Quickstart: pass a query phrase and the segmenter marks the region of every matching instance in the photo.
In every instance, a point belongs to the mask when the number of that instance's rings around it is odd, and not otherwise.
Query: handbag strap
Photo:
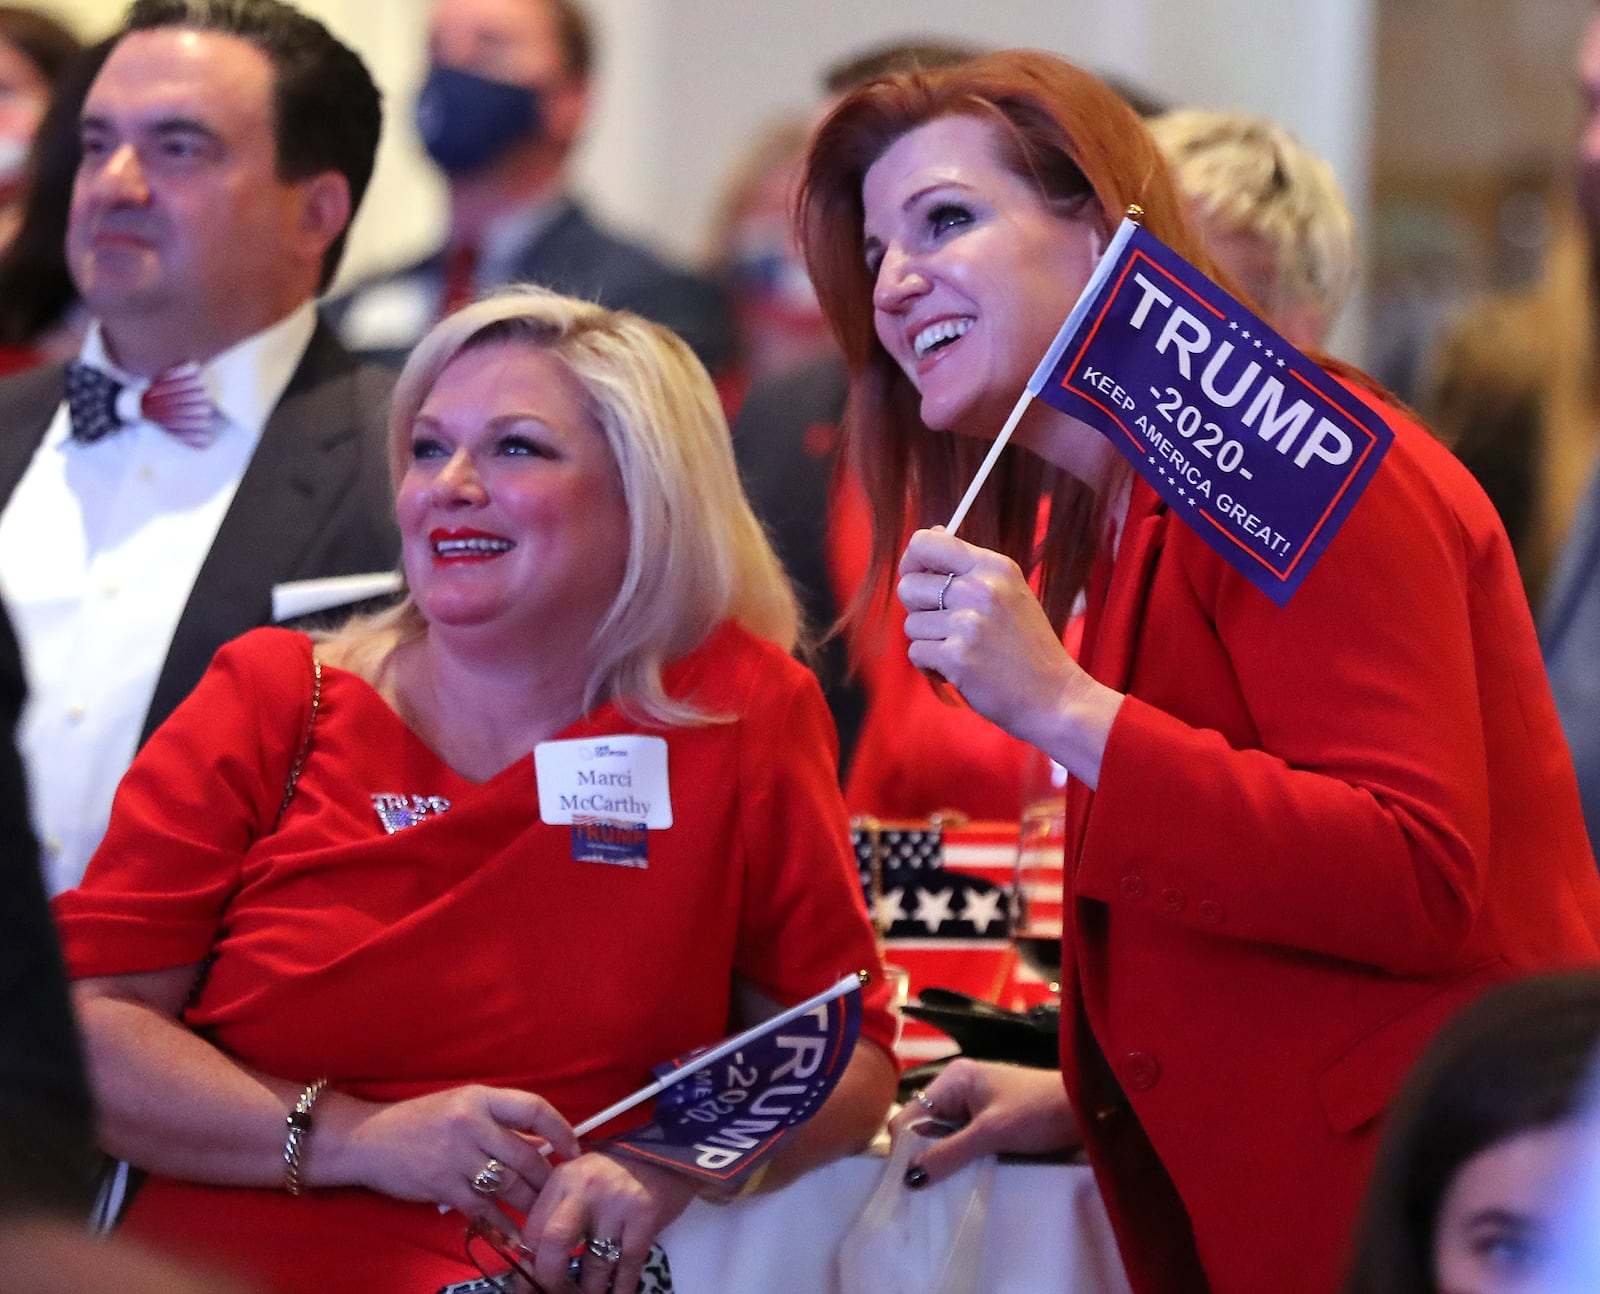
[[[91,1233],[98,1236],[108,1234],[116,1227],[144,1176],[142,1172],[125,1161],[107,1159],[100,1180],[89,1223]],[[322,679],[320,662],[313,653],[313,682],[310,713],[302,739],[287,775],[284,796],[274,823],[276,829],[289,805],[309,751],[315,720],[319,709]],[[197,1002],[216,956],[214,949],[200,964],[186,1000],[185,1012]]]
[[[313,671],[313,682],[310,711],[303,736],[295,756],[288,771],[283,799],[274,823],[274,831],[279,825],[290,804],[310,749],[315,721],[319,710],[322,681],[321,663],[313,653],[312,661]]]

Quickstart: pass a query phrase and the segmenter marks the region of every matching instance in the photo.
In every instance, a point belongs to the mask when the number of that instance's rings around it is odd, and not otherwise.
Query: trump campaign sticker
[[[577,818],[570,828],[572,861],[604,864],[642,869],[648,866],[649,832],[644,822],[629,822],[606,819]]]

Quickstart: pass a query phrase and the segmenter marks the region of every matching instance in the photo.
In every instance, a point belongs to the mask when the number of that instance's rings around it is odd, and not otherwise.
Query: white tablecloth
[[[819,1169],[782,1189],[723,1205],[697,1200],[660,1238],[670,1260],[676,1294],[835,1294],[839,1289],[836,1261],[840,1243],[858,1217],[885,1167],[883,1156],[864,1153]],[[983,1242],[983,1294],[1129,1294],[1104,1209],[1088,1167],[1051,1164],[1000,1164],[997,1173]],[[950,1183],[941,1183],[924,1189],[935,1193]]]

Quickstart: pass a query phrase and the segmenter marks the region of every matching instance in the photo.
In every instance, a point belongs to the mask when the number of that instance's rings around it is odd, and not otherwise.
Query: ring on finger
[[[506,1181],[507,1167],[496,1158],[490,1158],[471,1180],[471,1188],[475,1193],[488,1198],[496,1197]]]
[[[619,1241],[615,1238],[605,1237],[593,1237],[588,1240],[585,1247],[588,1253],[606,1263],[614,1265],[621,1261],[622,1251]]]
[[[946,610],[946,595],[957,576],[953,571],[948,573],[938,594],[937,603],[937,609],[942,612]]]

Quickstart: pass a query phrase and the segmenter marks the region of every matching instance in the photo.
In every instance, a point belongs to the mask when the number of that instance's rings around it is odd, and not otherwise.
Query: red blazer
[[[1223,561],[1139,481],[1107,592],[1090,606],[1083,661],[1096,678],[1129,694],[1107,743],[1098,792],[1070,787],[1068,861],[1072,917],[1065,938],[1063,1068],[1137,1292],[1277,1294],[1336,1290],[1383,1109],[1422,1045],[1457,1008],[1494,981],[1600,958],[1600,888],[1572,773],[1511,549],[1493,509],[1459,463],[1414,421],[1358,392],[1395,428],[1395,441],[1364,497],[1287,607],[1280,609]]]

